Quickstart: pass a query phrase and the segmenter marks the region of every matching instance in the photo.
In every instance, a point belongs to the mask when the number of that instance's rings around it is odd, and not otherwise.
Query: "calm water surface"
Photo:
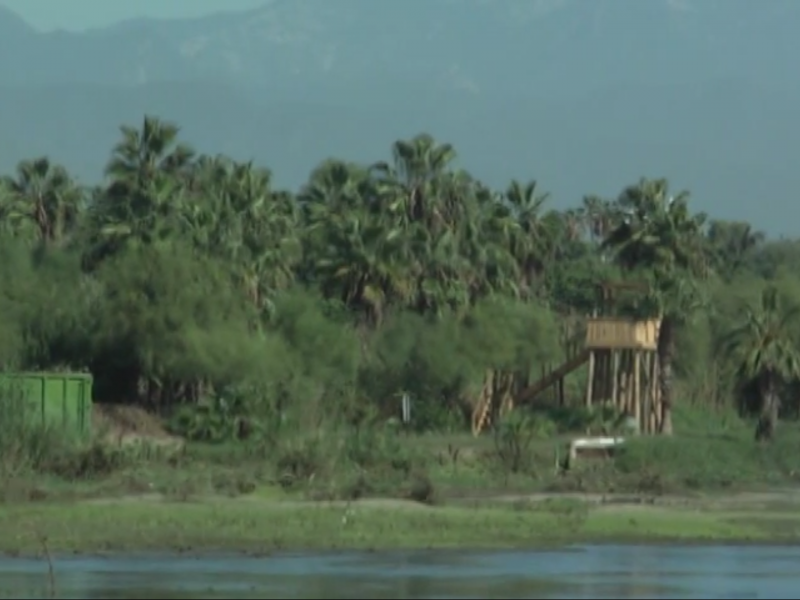
[[[559,551],[470,553],[436,551],[273,556],[262,558],[233,557],[117,556],[110,558],[67,558],[54,560],[56,597],[93,599],[248,598],[436,599],[453,598],[661,598],[666,599],[689,598],[797,598],[800,593],[800,548],[744,547],[588,546]],[[0,598],[43,598],[48,596],[47,564],[38,560],[0,559]]]

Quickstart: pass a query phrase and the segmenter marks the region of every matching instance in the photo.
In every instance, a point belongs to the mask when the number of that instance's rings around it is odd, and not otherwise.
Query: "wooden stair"
[[[488,371],[485,377],[483,387],[477,403],[473,411],[472,418],[472,431],[475,436],[479,435],[482,430],[490,424],[494,398],[493,388],[494,379],[494,375],[492,371]]]
[[[557,368],[535,383],[521,392],[516,399],[516,403],[520,404],[532,401],[538,395],[561,379],[580,367],[587,362],[591,353],[589,349],[584,349]]]
[[[515,396],[507,389],[501,391],[497,389],[497,376],[492,372],[487,372],[483,388],[472,415],[472,429],[473,435],[478,436],[486,428],[491,425],[492,419],[498,400],[500,401],[498,415],[502,417],[513,409],[515,405],[531,401],[548,388],[587,362],[590,355],[590,350],[584,349],[573,357],[532,385],[523,390]]]
[[[513,392],[514,378],[512,374],[492,371],[487,371],[481,393],[472,415],[472,430],[474,435],[479,435],[481,431],[491,424],[495,416],[502,418],[512,410],[514,405],[514,396]]]

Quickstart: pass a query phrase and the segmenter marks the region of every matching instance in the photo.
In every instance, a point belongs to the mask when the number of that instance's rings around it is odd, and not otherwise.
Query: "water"
[[[165,555],[66,558],[53,560],[56,595],[60,598],[108,599],[233,598],[346,598],[350,599],[497,598],[732,598],[796,598],[800,585],[800,548],[741,546],[695,547],[661,546],[588,546],[548,552],[453,552],[431,551],[381,553],[333,553],[321,555],[287,555],[259,558],[222,556],[195,558]],[[43,598],[49,595],[48,565],[40,560],[0,559],[0,598]]]

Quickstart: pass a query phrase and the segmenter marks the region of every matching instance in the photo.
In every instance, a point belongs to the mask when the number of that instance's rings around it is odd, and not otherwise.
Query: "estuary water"
[[[800,593],[800,548],[753,546],[644,546],[606,545],[576,547],[554,551],[476,552],[425,551],[283,555],[259,557],[216,556],[189,557],[173,555],[117,555],[109,557],[54,557],[52,577],[46,560],[0,558],[0,598],[166,599],[257,598],[383,599],[528,598],[648,598],[661,599],[698,598],[763,599],[797,598]]]

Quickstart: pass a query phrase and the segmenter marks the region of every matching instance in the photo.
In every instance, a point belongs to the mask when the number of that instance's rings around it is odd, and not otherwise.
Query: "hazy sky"
[[[80,0],[0,0],[0,5],[5,5],[25,19],[28,23],[41,30],[61,29],[78,30],[107,25],[117,21],[144,16],[163,18],[198,16],[223,10],[247,9],[264,4],[266,0]]]

